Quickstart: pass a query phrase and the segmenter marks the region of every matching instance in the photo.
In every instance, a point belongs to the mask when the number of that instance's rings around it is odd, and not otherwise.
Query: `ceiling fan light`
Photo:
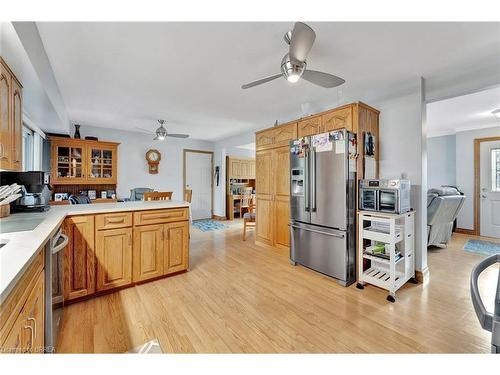
[[[306,61],[302,62],[294,60],[291,60],[289,54],[287,54],[282,58],[281,69],[283,75],[289,82],[294,83],[298,81],[302,75],[306,67]]]
[[[292,83],[296,83],[300,78],[300,75],[296,74],[292,74],[287,76],[287,80]]]

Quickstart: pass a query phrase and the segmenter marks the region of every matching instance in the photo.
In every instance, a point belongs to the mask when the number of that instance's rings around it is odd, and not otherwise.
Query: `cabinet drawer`
[[[178,209],[174,209],[154,210],[148,211],[134,212],[134,221],[135,225],[159,224],[163,223],[179,221],[188,220],[188,208],[182,208]]]
[[[119,228],[128,227],[132,226],[132,212],[123,212],[121,213],[111,213],[96,215],[95,219],[96,230],[114,229]]]

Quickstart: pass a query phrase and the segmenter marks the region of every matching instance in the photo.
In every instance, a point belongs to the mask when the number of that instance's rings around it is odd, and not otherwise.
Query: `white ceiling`
[[[294,85],[280,79],[258,87],[241,91],[240,86],[249,81],[278,73],[281,59],[288,49],[281,37],[294,23],[36,23],[72,122],[104,127],[132,130],[136,127],[156,127],[155,119],[162,118],[167,120],[169,132],[188,133],[195,139],[216,140],[246,131],[272,125],[276,119],[282,122],[301,116],[301,104],[308,103],[311,112],[353,100],[394,93],[421,77],[435,77],[444,72],[459,72],[500,57],[500,23],[308,23],[316,30],[317,38],[308,58],[308,67],[338,75],[348,82],[339,89],[326,89],[301,81]]]
[[[500,127],[500,119],[494,116],[491,112],[496,109],[500,109],[500,87],[490,89],[441,101],[431,103],[427,105],[427,120],[428,136],[431,137],[453,134],[459,131],[471,130],[492,127]]]

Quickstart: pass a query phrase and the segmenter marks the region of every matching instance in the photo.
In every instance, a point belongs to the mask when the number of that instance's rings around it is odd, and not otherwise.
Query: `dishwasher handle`
[[[470,290],[472,302],[477,316],[482,328],[486,330],[491,332],[493,328],[493,314],[487,311],[482,301],[479,293],[478,284],[478,279],[481,273],[487,268],[492,265],[496,263],[500,263],[500,254],[495,254],[485,259],[476,265],[473,269],[471,273],[470,286]],[[497,296],[500,292],[500,290],[497,290]],[[499,286],[500,289],[500,283]]]
[[[56,239],[54,240],[53,245],[51,249],[52,254],[56,254],[57,253],[66,247],[69,242],[69,240],[68,236],[63,233],[60,233]],[[58,243],[61,238],[64,240],[58,244]]]

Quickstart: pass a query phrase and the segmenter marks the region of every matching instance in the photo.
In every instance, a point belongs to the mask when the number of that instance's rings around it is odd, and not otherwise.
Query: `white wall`
[[[479,138],[496,136],[500,136],[500,127],[495,128],[491,128],[460,132],[456,132],[456,181],[457,185],[464,193],[467,197],[458,217],[457,226],[464,229],[473,229],[474,219],[474,139]]]
[[[429,188],[438,187],[442,185],[456,185],[456,135],[447,135],[445,136],[441,136],[429,138],[427,140],[427,159],[428,165],[427,170],[428,186]]]
[[[183,149],[195,149],[212,151],[214,144],[210,142],[191,139],[168,138],[162,142],[153,140],[153,135],[88,126],[82,126],[80,131],[82,138],[86,136],[96,136],[102,141],[121,142],[118,151],[118,173],[117,194],[119,198],[129,198],[131,189],[137,187],[148,187],[160,191],[173,191],[173,199],[183,200]],[[149,174],[145,154],[150,149],[158,149],[162,156],[158,174]]]
[[[373,101],[369,103],[381,111],[379,123],[379,164],[380,178],[408,178],[411,182],[411,205],[416,210],[415,231],[415,251],[416,269],[421,271],[427,269],[426,234],[426,226],[425,222],[427,215],[426,206],[423,202],[422,191],[426,191],[426,178],[423,173],[425,161],[422,157],[426,146],[422,126],[422,91],[418,89],[412,93],[380,102]]]
[[[255,133],[251,131],[217,141],[214,146],[214,166],[220,166],[219,186],[214,185],[214,215],[226,217],[226,193],[225,189],[226,169],[226,156],[243,157],[255,157],[255,151],[237,148],[236,146],[243,145],[255,142]]]

